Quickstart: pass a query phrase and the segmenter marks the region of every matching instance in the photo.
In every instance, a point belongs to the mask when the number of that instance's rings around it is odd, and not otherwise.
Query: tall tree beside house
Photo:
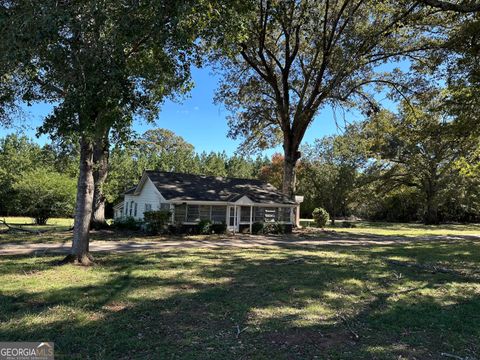
[[[416,1],[328,1],[260,0],[246,25],[246,37],[232,45],[232,49],[223,58],[223,65],[227,69],[217,94],[217,101],[223,102],[231,113],[229,120],[231,138],[244,138],[244,148],[262,149],[282,143],[284,154],[283,192],[292,197],[295,192],[295,166],[301,155],[299,149],[306,131],[320,110],[326,106],[355,106],[367,111],[378,108],[371,92],[375,85],[389,85],[396,91],[405,91],[398,76],[390,76],[382,71],[380,65],[404,59],[425,57],[429,50],[437,46],[442,28],[442,23],[456,15],[444,13]]]
[[[152,1],[148,2],[86,1],[76,3],[52,1],[33,2],[21,0],[14,0],[2,4],[0,8],[0,26],[3,39],[0,45],[0,65],[3,77],[16,80],[10,82],[12,86],[1,90],[15,95],[0,98],[7,101],[2,108],[12,103],[12,99],[26,102],[45,101],[55,103],[54,110],[45,119],[40,132],[49,134],[54,138],[77,139],[80,145],[80,161],[75,216],[75,224],[71,254],[66,260],[87,264],[93,259],[89,253],[89,230],[92,213],[94,186],[94,140],[104,135],[108,128],[117,131],[120,137],[131,122],[133,115],[137,114],[152,120],[158,111],[158,104],[174,91],[186,91],[189,87],[189,68],[198,32],[213,10],[208,2],[188,1]],[[198,7],[204,6],[203,11],[198,12]]]

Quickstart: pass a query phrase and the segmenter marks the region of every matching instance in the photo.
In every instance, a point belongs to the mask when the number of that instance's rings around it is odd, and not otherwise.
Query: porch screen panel
[[[186,205],[184,204],[180,204],[182,205],[175,205],[174,213],[175,223],[183,223],[185,220],[186,209]]]
[[[263,207],[254,207],[254,212],[253,221],[256,222],[264,222],[265,218],[265,208]]]
[[[215,205],[213,207],[212,205],[211,216],[211,221],[214,223],[221,223],[226,221],[226,216],[227,206]]]
[[[287,207],[282,207],[284,208],[279,208],[279,220],[277,221],[286,222],[290,222],[291,220],[290,216],[291,208]]]
[[[241,222],[249,222],[250,220],[250,207],[248,206],[241,206],[240,208],[241,212],[240,219]]]
[[[210,206],[208,205],[200,205],[199,208],[199,216],[200,220],[210,220]]]
[[[200,221],[200,210],[198,205],[187,205],[187,222],[195,222]]]

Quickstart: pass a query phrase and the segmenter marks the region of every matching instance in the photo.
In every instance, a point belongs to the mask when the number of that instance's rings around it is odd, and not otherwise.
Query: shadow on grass
[[[480,300],[478,296],[449,291],[449,286],[480,286],[471,279],[398,268],[379,260],[378,254],[363,250],[359,253],[333,250],[329,247],[320,252],[307,249],[277,250],[197,250],[115,255],[98,255],[99,265],[91,270],[70,266],[53,269],[49,266],[57,257],[46,256],[33,262],[27,257],[6,257],[2,259],[1,274],[6,274],[24,285],[7,291],[1,290],[0,341],[54,340],[58,358],[79,358],[110,359],[124,358],[241,359],[294,359],[327,358],[350,359],[414,357],[422,359],[439,358],[441,351],[463,355],[478,354]],[[404,249],[402,254],[414,257],[421,249]],[[383,254],[395,254],[395,247],[384,248]]]

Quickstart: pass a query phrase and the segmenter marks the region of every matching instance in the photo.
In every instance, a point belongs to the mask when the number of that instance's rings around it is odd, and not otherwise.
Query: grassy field
[[[410,223],[354,222],[354,228],[348,228],[342,227],[342,222],[337,222],[336,226],[327,226],[327,232],[323,232],[319,229],[312,227],[307,228],[310,237],[316,237],[320,238],[337,235],[353,239],[368,236],[374,237],[378,236],[387,237],[402,237],[406,238],[421,237],[453,236],[480,235],[480,224],[471,224],[467,225],[457,224],[445,224],[437,226],[428,226],[420,224]],[[32,230],[38,230],[42,233],[5,232],[6,227],[0,224],[0,244],[15,243],[38,243],[69,242],[72,238],[72,231],[67,231],[73,224],[73,219],[50,219],[45,227],[33,225],[32,218],[12,217],[6,218],[8,223],[16,226],[20,226]],[[92,241],[99,240],[132,241],[151,241],[168,239],[168,237],[146,237],[141,234],[125,232],[116,232],[92,232],[91,237]],[[207,236],[190,236],[182,238],[185,240],[201,240],[211,238]],[[302,219],[304,227],[309,220],[307,219]]]
[[[70,228],[73,224],[73,218],[52,218],[48,220],[46,225],[42,226],[35,225],[34,219],[27,217],[0,217],[0,220],[4,220],[10,225],[23,227],[27,229],[34,230],[65,230]],[[7,228],[2,224],[0,224],[0,230]]]
[[[58,267],[52,265],[58,256],[28,257],[24,256],[0,257],[0,341],[54,340],[57,358],[75,359],[412,359],[449,359],[448,355],[471,359],[480,358],[480,239],[472,239],[419,242],[410,241],[390,246],[330,246],[311,248],[214,249],[171,250],[167,252],[142,252],[127,254],[96,254],[98,265],[88,269],[69,265]]]
[[[377,222],[370,222],[364,221],[352,222],[353,228],[343,227],[343,222],[338,220],[334,226],[329,224],[325,229],[343,233],[368,234],[368,235],[405,236],[410,237],[436,235],[480,235],[480,224],[453,224],[427,225],[416,223],[399,223]],[[314,227],[313,220],[307,219],[302,219],[302,224],[305,226]]]

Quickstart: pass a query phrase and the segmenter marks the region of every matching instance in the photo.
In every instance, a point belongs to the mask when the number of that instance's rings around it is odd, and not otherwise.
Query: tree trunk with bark
[[[299,141],[295,141],[292,136],[285,134],[283,147],[284,149],[284,166],[283,173],[282,192],[290,199],[294,200],[296,189],[296,166],[297,162],[301,155],[298,149],[299,145]]]
[[[426,210],[425,209],[424,219],[424,223],[427,225],[435,225],[439,224],[438,211],[438,206],[435,199],[435,194],[429,193],[427,193]]]
[[[426,179],[425,183],[426,207],[424,215],[424,223],[427,225],[434,225],[439,224],[438,212],[437,193],[437,185],[435,176],[436,172],[436,167],[433,167],[431,173],[434,174],[430,178]]]
[[[82,137],[80,143],[80,165],[78,181],[75,214],[74,223],[73,240],[71,252],[63,261],[65,263],[72,262],[84,265],[92,265],[93,259],[89,252],[89,234],[92,211],[94,187],[93,168],[93,144],[89,139]]]
[[[107,178],[108,173],[109,153],[108,131],[102,136],[98,137],[95,141],[93,153],[93,160],[94,168],[93,172],[94,182],[93,208],[91,222],[91,227],[95,229],[100,229],[108,227],[105,217],[105,204],[106,200],[103,191],[103,187]]]

